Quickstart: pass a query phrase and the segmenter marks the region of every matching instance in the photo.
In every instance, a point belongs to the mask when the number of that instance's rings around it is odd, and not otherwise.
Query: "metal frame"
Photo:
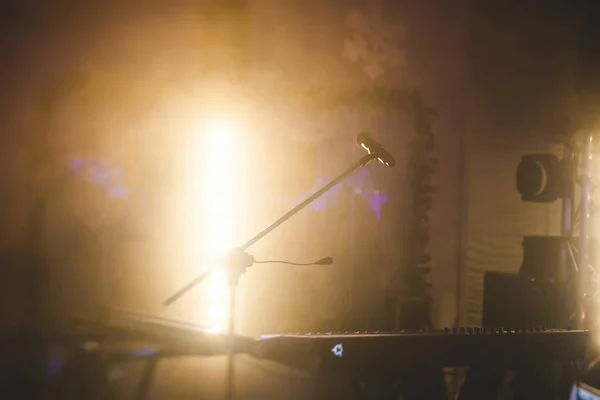
[[[578,323],[579,327],[584,328],[587,324],[585,310],[587,300],[588,278],[587,280],[589,263],[588,246],[588,242],[590,230],[591,192],[591,181],[592,177],[591,168],[593,138],[591,133],[586,133],[584,141],[583,158],[582,163],[581,196],[580,200],[581,214],[581,218],[579,234],[579,257],[578,284],[578,291],[577,295],[579,300],[578,315]]]
[[[589,328],[589,322],[586,318],[586,311],[590,301],[596,297],[598,291],[592,294],[587,292],[596,288],[590,287],[589,273],[593,272],[595,276],[600,276],[590,263],[589,250],[590,226],[591,214],[593,210],[591,197],[594,188],[592,167],[593,151],[593,134],[589,132],[582,136],[576,136],[572,143],[564,143],[564,160],[567,179],[573,179],[573,189],[571,196],[563,199],[562,210],[562,235],[569,238],[568,247],[569,254],[564,256],[565,264],[571,264],[575,268],[577,276],[576,286],[577,290],[575,294],[577,299],[576,324],[579,329]],[[576,142],[583,139],[580,147]]]

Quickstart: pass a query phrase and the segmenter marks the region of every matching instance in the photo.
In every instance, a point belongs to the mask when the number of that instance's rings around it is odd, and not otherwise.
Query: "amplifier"
[[[570,325],[570,315],[574,308],[573,295],[574,289],[570,284],[528,279],[506,274],[491,272],[484,275],[483,310],[483,326],[521,327],[542,326],[557,328],[564,328]]]

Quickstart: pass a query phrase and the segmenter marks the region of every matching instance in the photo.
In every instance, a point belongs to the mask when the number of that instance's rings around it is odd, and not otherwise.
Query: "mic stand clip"
[[[227,279],[228,285],[233,291],[236,288],[242,275],[253,265],[255,260],[253,256],[249,254],[241,248],[236,248],[219,258],[219,264],[223,266]]]

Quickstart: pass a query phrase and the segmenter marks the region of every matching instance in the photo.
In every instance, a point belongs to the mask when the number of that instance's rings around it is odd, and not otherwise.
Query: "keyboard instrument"
[[[406,331],[388,332],[318,333],[271,335],[264,335],[255,344],[252,352],[254,356],[267,358],[286,363],[295,363],[312,356],[322,360],[321,367],[330,368],[370,369],[377,367],[409,369],[419,365],[426,366],[463,366],[485,364],[493,364],[506,367],[542,357],[546,360],[569,361],[580,359],[583,355],[589,340],[588,331],[568,330],[549,330],[541,328],[532,328],[519,330],[466,328],[428,332],[410,332]]]

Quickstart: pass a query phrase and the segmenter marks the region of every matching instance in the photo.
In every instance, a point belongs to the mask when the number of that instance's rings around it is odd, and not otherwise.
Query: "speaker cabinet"
[[[484,275],[483,326],[503,326],[509,328],[524,328],[532,326],[545,326],[549,328],[568,328],[571,313],[574,309],[573,293],[576,291],[568,284],[528,279],[502,273],[489,272]]]

